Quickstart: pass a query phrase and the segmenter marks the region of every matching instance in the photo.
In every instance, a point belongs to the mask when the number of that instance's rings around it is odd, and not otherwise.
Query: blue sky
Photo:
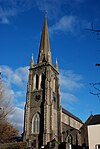
[[[34,60],[36,64],[38,54],[41,34],[42,29],[44,20],[45,11],[47,11],[47,18],[49,31],[50,41],[50,45],[52,54],[53,64],[54,64],[57,57],[59,66],[59,70],[61,102],[62,106],[77,116],[84,121],[88,118],[91,113],[96,114],[100,113],[100,99],[94,96],[89,93],[91,91],[96,91],[88,83],[100,82],[100,68],[95,66],[95,64],[100,62],[100,40],[97,40],[100,36],[95,33],[85,30],[87,28],[91,28],[91,23],[93,22],[95,28],[100,29],[100,19],[99,21],[100,13],[100,1],[98,0],[40,0],[4,0],[0,0],[0,70],[2,73],[3,78],[6,83],[6,90],[8,95],[13,103],[16,110],[15,113],[10,116],[10,120],[18,126],[22,130],[23,123],[24,103],[25,105],[26,95],[27,78],[30,59],[33,52],[34,56]]]

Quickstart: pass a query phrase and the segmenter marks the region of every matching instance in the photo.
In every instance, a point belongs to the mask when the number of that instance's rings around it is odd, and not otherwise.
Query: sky
[[[27,85],[30,59],[33,52],[34,59],[36,65],[41,35],[44,19],[45,12],[47,12],[47,19],[49,32],[51,53],[52,53],[52,60],[54,65],[56,61],[56,57],[58,59],[59,71],[60,87],[61,105],[66,109],[78,117],[84,122],[92,114],[100,114],[100,98],[89,93],[91,92],[95,93],[97,91],[89,83],[96,83],[100,82],[100,67],[96,67],[95,64],[100,62],[100,35],[85,29],[91,28],[91,23],[93,23],[95,29],[100,29],[100,1],[98,0],[34,0],[0,0],[0,69],[5,86],[7,95],[11,98],[7,98],[13,103],[16,111],[9,116],[10,121],[15,124],[22,133],[23,129],[24,107],[26,98]]]

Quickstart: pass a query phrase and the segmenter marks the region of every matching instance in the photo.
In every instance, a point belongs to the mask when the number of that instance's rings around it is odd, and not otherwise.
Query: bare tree
[[[93,88],[93,90],[89,92],[92,93],[90,94],[97,96],[99,99],[100,97],[100,82],[96,83],[90,83],[90,84]],[[97,35],[100,35],[100,29],[94,28],[94,24],[92,22],[91,24],[91,28],[87,28],[86,30],[88,30],[92,32],[97,33]],[[98,67],[100,66],[100,63],[98,63],[94,64]]]
[[[92,93],[90,94],[97,96],[99,99],[100,97],[100,82],[98,83],[90,83],[90,84],[93,88],[93,90],[89,92]]]
[[[0,143],[7,143],[15,141],[17,136],[18,136],[18,131],[16,127],[15,127],[10,123],[6,121],[2,121],[0,124]]]
[[[94,24],[92,22],[91,24],[91,28],[86,28],[86,30],[90,30],[89,31],[97,33],[98,36],[100,32],[100,29],[94,28]]]
[[[98,64],[97,62],[96,66],[100,66],[99,62]]]
[[[18,136],[18,129],[15,127],[9,122],[8,123],[8,119],[7,119],[9,115],[13,112],[14,112],[14,107],[13,107],[10,99],[10,95],[9,97],[6,92],[6,88],[1,77],[1,72],[0,75],[0,143],[5,143],[10,142],[15,140],[13,138]]]
[[[14,112],[14,107],[12,105],[11,101],[10,96],[7,95],[6,88],[1,77],[1,72],[0,74],[0,121],[5,120],[7,117],[11,112]]]

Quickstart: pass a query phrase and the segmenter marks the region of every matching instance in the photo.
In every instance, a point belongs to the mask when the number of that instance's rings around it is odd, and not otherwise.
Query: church
[[[80,130],[83,125],[83,122],[77,117],[62,107],[60,101],[60,92],[59,75],[58,64],[57,59],[55,65],[52,64],[52,54],[51,54],[49,38],[47,20],[45,16],[44,19],[44,23],[42,31],[38,56],[37,62],[35,65],[33,55],[30,61],[30,65],[29,72],[27,89],[26,98],[25,110],[24,117],[24,127],[23,140],[27,142],[28,147],[32,147],[35,149],[46,148],[46,147],[50,148],[50,146],[54,147],[56,149],[64,142],[66,142],[66,146],[71,149],[72,144],[76,146],[81,146],[83,142],[81,140],[81,130]]]

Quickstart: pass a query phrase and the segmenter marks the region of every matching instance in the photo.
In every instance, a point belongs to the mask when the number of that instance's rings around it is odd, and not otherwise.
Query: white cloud
[[[15,98],[20,98],[18,97],[22,98],[24,93],[22,92],[24,91],[19,91],[21,90],[15,92]]]
[[[3,65],[4,66],[0,66],[0,72],[1,72],[5,87],[6,96],[5,98],[11,101],[12,106],[15,107],[15,112],[11,114],[10,113],[9,119],[13,124],[17,126],[20,131],[21,132],[22,132],[23,122],[24,115],[23,117],[24,110],[23,110],[25,105],[26,93],[27,82],[28,76],[28,68],[29,68],[28,66],[24,67],[20,67],[14,70],[11,68],[7,66]]]
[[[84,86],[82,82],[81,84],[81,82],[83,79],[82,75],[74,73],[72,70],[64,70],[60,69],[59,72],[60,70],[60,84],[62,89],[71,90],[79,89],[83,87]]]
[[[74,109],[71,107],[73,107],[73,103],[77,104],[78,100],[78,98],[75,94],[76,91],[78,91],[84,87],[83,80],[83,79],[82,75],[78,74],[71,70],[67,70],[61,69],[59,70],[60,74],[60,77],[59,75],[60,79],[60,84],[61,94],[60,92],[61,96],[61,100],[62,106],[69,109],[70,110]]]
[[[24,115],[23,117],[24,110],[21,109],[24,108],[25,104],[26,95],[26,91],[28,75],[28,68],[29,68],[28,66],[24,67],[20,67],[14,70],[8,66],[2,65],[4,66],[0,66],[0,71],[2,75],[3,80],[5,85],[6,97],[7,99],[11,100],[11,102],[13,106],[14,108],[15,106],[15,112],[13,113],[9,116],[9,120],[15,125],[17,125],[18,129],[19,129],[21,133],[22,132],[23,122]]]
[[[75,35],[75,36],[79,34],[81,30],[82,30],[90,25],[90,23],[85,20],[83,20],[74,15],[66,15],[64,16],[58,20],[58,22],[53,25],[49,28],[50,34],[56,33],[60,32],[59,31],[64,33],[67,34]]]
[[[9,24],[10,22],[10,17],[13,17],[17,15],[22,12],[26,11],[33,7],[34,3],[34,1],[32,0],[33,1],[25,0],[0,0],[0,23],[5,24]]]
[[[3,16],[5,17],[1,16],[0,21],[1,24],[9,24],[9,19],[8,21],[7,17]]]
[[[72,11],[68,11],[73,9],[72,8],[73,6],[74,10],[77,6],[78,5],[84,2],[84,0],[51,0],[53,1],[49,0],[37,0],[35,1],[38,8],[40,10],[44,12],[47,11],[48,15],[47,15],[49,19],[57,18],[58,17],[63,14],[64,11],[61,10],[65,8],[67,13]]]
[[[61,99],[63,99],[63,101],[66,100],[66,102],[76,102],[77,101],[77,97],[74,95],[70,93],[62,92],[61,93]]]
[[[21,67],[15,70],[15,72],[16,76],[20,78],[22,80],[20,81],[22,84],[25,83],[26,83],[27,79],[26,79],[28,75],[28,71],[29,67],[27,66],[25,67]],[[17,81],[17,80],[16,79],[16,81]],[[23,82],[21,82],[21,81],[22,81]]]
[[[15,16],[22,12],[27,11],[32,8],[35,7],[37,7],[37,9],[43,12],[47,11],[48,13],[48,18],[50,19],[55,18],[60,16],[58,15],[62,15],[63,13],[62,8],[63,10],[62,6],[64,6],[67,11],[68,9],[68,13],[70,9],[71,11],[73,6],[74,9],[80,4],[84,2],[84,0],[62,0],[64,1],[60,0],[52,0],[54,1],[48,0],[30,0],[32,1],[26,0],[0,0],[0,23],[7,24],[11,23],[10,22],[10,18]]]
[[[5,24],[9,24],[9,19],[8,18],[16,15],[16,11],[12,8],[13,9],[9,8],[10,7],[5,4],[9,3],[1,0],[0,3],[0,23]]]
[[[18,69],[14,70],[11,68],[7,66],[3,65],[4,66],[0,66],[0,72],[1,72],[5,87],[6,95],[8,99],[9,96],[11,100],[12,99],[13,104],[19,105],[20,102],[20,106],[20,108],[22,104],[23,105],[22,103],[25,101],[26,91],[27,86],[28,74],[28,66],[24,67],[16,68]]]
[[[21,134],[23,131],[24,117],[24,110],[20,108],[16,107],[15,108],[14,112],[10,115],[9,116],[9,120],[13,125],[17,126],[17,127],[19,130]]]
[[[64,31],[62,32],[66,31],[69,32],[73,32],[74,29],[76,25],[76,17],[71,15],[69,16],[64,16],[61,18],[60,19],[58,22],[49,28],[50,33],[56,32],[59,31]]]
[[[0,65],[0,70],[2,73],[4,79],[7,84],[7,85],[11,87],[11,85],[15,85],[21,87],[19,86],[24,87],[24,83],[26,83],[27,82],[28,70],[29,67],[28,66],[24,67],[21,67],[15,70],[11,70],[13,69],[8,66],[4,65],[2,65],[1,67]]]

